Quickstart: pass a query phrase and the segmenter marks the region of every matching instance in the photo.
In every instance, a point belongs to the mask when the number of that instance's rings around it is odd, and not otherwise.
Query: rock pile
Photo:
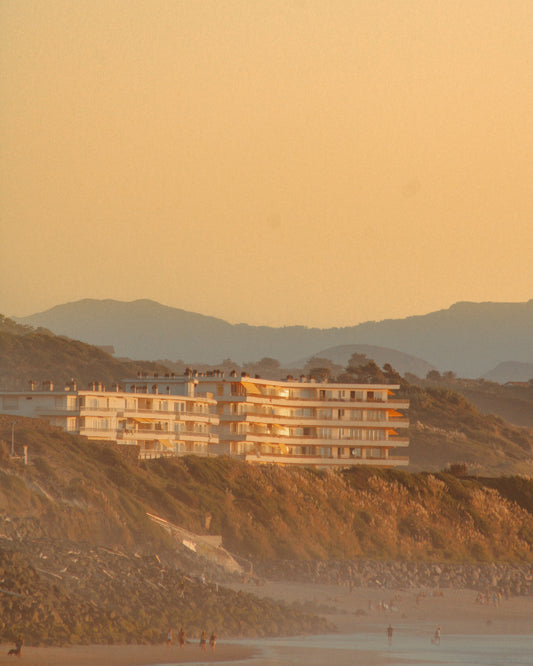
[[[392,589],[441,589],[448,588],[499,591],[512,595],[533,595],[533,565],[510,565],[501,563],[479,564],[452,564],[448,563],[434,564],[419,562],[389,562],[358,560],[354,561],[274,561],[261,563],[255,566],[257,574],[270,580],[288,580],[302,582],[341,584]]]
[[[0,542],[0,635],[3,641],[12,641],[20,632],[28,645],[42,645],[140,643],[157,643],[163,641],[169,628],[184,627],[191,638],[198,637],[203,629],[216,632],[221,637],[283,635],[321,632],[328,629],[327,623],[320,618],[307,615],[280,603],[256,598],[251,595],[233,591],[209,580],[207,575],[194,576],[176,567],[176,562],[153,555],[132,554],[110,549],[42,539],[35,542],[8,543],[3,538]]]

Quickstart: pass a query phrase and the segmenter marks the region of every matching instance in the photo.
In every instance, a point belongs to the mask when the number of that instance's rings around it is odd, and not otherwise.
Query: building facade
[[[94,383],[86,390],[79,390],[73,382],[62,390],[55,390],[52,383],[48,382],[37,391],[34,385],[29,392],[9,392],[0,395],[0,413],[40,418],[71,433],[87,436],[90,440],[106,440],[125,445],[139,445],[139,454],[142,459],[172,455],[194,453],[202,455],[217,453],[218,437],[212,428],[218,425],[219,420],[216,414],[216,402],[208,397],[195,396],[194,379],[185,378],[173,384],[173,393],[160,394],[152,382],[150,389],[146,384],[138,385],[130,382],[126,391],[117,389],[108,392],[100,383]]]
[[[124,380],[124,390],[106,391],[96,383],[87,390],[78,390],[73,384],[62,391],[44,390],[21,393],[9,392],[0,395],[0,412],[45,418],[52,424],[93,439],[111,440],[124,445],[138,444],[143,458],[194,453],[200,455],[230,455],[252,462],[328,467],[333,466],[372,465],[391,467],[407,465],[410,459],[399,454],[410,443],[405,433],[409,423],[405,413],[409,406],[408,401],[394,398],[398,385],[368,384],[336,384],[305,379],[276,381],[232,373],[227,379],[220,371],[205,374],[191,373],[185,376],[141,377]]]
[[[225,379],[220,374],[198,378],[198,391],[206,391],[215,396],[220,423],[218,428],[220,447],[231,455],[239,456],[250,462],[314,465],[323,467],[361,465],[399,466],[408,464],[408,457],[399,455],[397,450],[407,448],[409,441],[405,433],[409,423],[403,412],[410,406],[407,400],[394,399],[393,391],[399,389],[399,385],[339,384],[312,381],[303,377],[299,380],[274,381],[244,376]]]

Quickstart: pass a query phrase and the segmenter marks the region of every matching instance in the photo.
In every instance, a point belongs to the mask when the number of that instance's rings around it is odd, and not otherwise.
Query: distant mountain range
[[[16,319],[20,323],[44,327],[54,332],[96,345],[113,345],[118,356],[125,356],[135,359],[182,359],[190,363],[199,362],[218,363],[227,358],[242,362],[258,360],[263,357],[273,357],[288,366],[305,356],[323,356],[328,348],[354,344],[384,347],[416,357],[441,371],[451,370],[464,377],[481,377],[503,362],[510,361],[529,364],[533,362],[533,299],[523,303],[458,303],[447,309],[423,315],[365,323],[349,327],[321,329],[301,326],[275,327],[232,324],[220,319],[162,305],[150,300],[125,301],[85,299],[76,302],[59,305],[47,311]]]

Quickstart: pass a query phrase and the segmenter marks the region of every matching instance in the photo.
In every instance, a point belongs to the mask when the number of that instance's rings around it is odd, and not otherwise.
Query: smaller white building
[[[186,377],[168,379],[161,393],[157,383],[138,383],[134,380],[127,380],[125,391],[115,385],[112,390],[108,390],[100,383],[92,383],[88,389],[82,390],[73,382],[57,391],[52,382],[46,382],[37,390],[33,383],[30,391],[6,392],[0,394],[0,413],[45,419],[51,424],[71,433],[87,436],[91,440],[106,440],[125,445],[138,445],[141,459],[193,453],[200,455],[219,454],[218,435],[211,430],[219,421],[216,411],[216,401],[208,395],[195,396],[196,380]]]

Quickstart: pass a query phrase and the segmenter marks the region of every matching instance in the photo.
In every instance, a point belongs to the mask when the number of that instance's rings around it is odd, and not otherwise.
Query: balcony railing
[[[304,446],[310,442],[317,446],[358,446],[387,448],[402,447],[407,447],[410,439],[397,437],[386,439],[372,440],[368,439],[348,438],[336,439],[324,437],[312,436],[299,436],[279,435],[264,433],[240,433],[222,432],[219,437],[221,441],[248,442],[283,444],[289,446]]]
[[[325,426],[329,427],[333,424],[338,427],[353,427],[380,428],[385,429],[399,427],[409,427],[409,421],[406,417],[388,420],[356,419],[330,416],[324,417],[298,415],[294,416],[267,414],[259,412],[247,412],[243,414],[237,414],[223,415],[221,418],[222,422],[261,422],[282,425],[286,423],[287,425],[302,424],[303,427],[316,427]]]
[[[303,466],[322,466],[326,467],[341,466],[359,466],[363,465],[370,466],[388,467],[405,466],[409,464],[409,457],[371,458],[350,458],[326,457],[311,455],[306,455],[250,453],[244,455],[246,462],[291,464]]]

